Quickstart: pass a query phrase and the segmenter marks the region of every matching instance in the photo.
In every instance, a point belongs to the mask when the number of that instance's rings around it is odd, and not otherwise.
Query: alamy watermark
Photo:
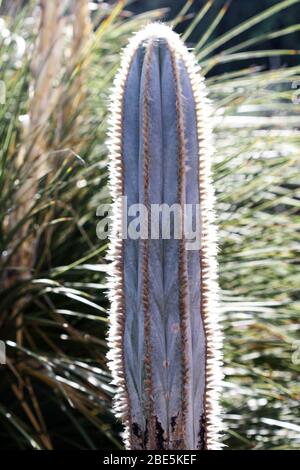
[[[6,101],[6,87],[5,83],[1,80],[0,81],[0,105],[4,105]]]
[[[200,204],[182,204],[175,203],[171,205],[165,204],[152,204],[148,207],[141,203],[133,204],[129,205],[126,196],[119,198],[115,203],[121,215],[122,225],[118,234],[113,234],[122,239],[140,240],[168,240],[173,239],[177,240],[184,239],[186,242],[186,250],[199,250],[201,247],[201,213]],[[98,238],[103,240],[109,237],[112,227],[112,218],[114,215],[113,205],[109,204],[103,204],[97,208],[97,216],[102,218],[97,227],[97,234]]]

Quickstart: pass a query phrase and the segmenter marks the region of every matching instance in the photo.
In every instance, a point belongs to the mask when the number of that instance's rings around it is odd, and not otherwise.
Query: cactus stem
[[[221,427],[219,399],[222,353],[222,337],[219,324],[217,302],[216,261],[217,248],[213,206],[214,200],[210,164],[212,154],[211,131],[211,113],[204,84],[193,54],[189,53],[177,34],[163,24],[151,24],[135,35],[124,52],[120,70],[115,80],[111,106],[110,135],[110,184],[114,205],[111,234],[111,242],[108,258],[111,262],[109,298],[111,303],[108,359],[117,389],[115,400],[116,414],[121,415],[125,430],[124,438],[127,449],[221,449],[220,434]],[[148,211],[148,231],[150,226],[149,215],[155,187],[160,192],[158,181],[153,187],[153,168],[157,171],[156,162],[162,165],[162,171],[172,168],[173,176],[161,174],[162,182],[167,181],[182,208],[190,194],[196,194],[200,204],[201,232],[201,248],[194,257],[189,257],[183,231],[177,245],[171,245],[174,261],[175,292],[173,304],[159,297],[161,288],[165,296],[165,283],[152,285],[159,269],[151,257],[159,245],[147,239],[131,245],[121,240],[123,210],[119,198],[126,195],[126,184],[133,198],[141,198]],[[170,120],[177,146],[177,155],[166,129],[164,134],[153,117],[153,112],[161,120],[162,97],[166,101],[176,121]],[[141,94],[142,99],[135,109],[135,120],[125,116],[125,96],[130,105],[134,90]],[[152,85],[160,80],[155,73],[162,74],[162,63],[169,69],[166,76],[171,82],[169,91],[162,81],[156,88]],[[132,146],[126,151],[125,141],[129,130],[136,133],[129,142],[143,142],[136,154]],[[187,168],[189,157],[193,158],[194,170],[198,165],[198,182],[189,175]],[[131,165],[135,172],[137,162],[143,164],[138,167],[138,185],[130,172]],[[157,318],[163,330],[159,336],[154,325]],[[188,180],[194,183],[193,193],[187,191]],[[129,261],[131,271],[125,276],[126,264],[125,258]],[[167,135],[169,148],[164,148],[161,142]],[[197,140],[189,156],[188,151],[192,139]],[[185,121],[188,117],[192,120],[192,131]],[[141,307],[136,293],[139,288],[141,293]],[[161,154],[159,144],[171,160]],[[193,335],[192,327],[196,325],[198,336]],[[201,377],[196,366],[201,361]],[[196,302],[190,299],[197,290]],[[159,55],[162,48],[165,54],[163,59]],[[189,107],[184,100],[189,95]],[[173,348],[170,362],[170,343]],[[129,81],[134,88],[126,88]],[[128,305],[128,291],[132,297]],[[170,382],[171,372],[175,387]],[[166,262],[163,254],[160,264]],[[164,120],[168,113],[164,107]],[[143,73],[143,83],[138,81]],[[136,183],[138,196],[134,192]],[[170,309],[174,304],[175,313]]]

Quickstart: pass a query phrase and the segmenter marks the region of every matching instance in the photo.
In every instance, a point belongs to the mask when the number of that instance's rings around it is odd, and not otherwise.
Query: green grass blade
[[[212,6],[214,2],[214,0],[208,0],[200,10],[199,12],[186,30],[183,34],[182,37],[183,41],[187,41],[190,36],[194,30],[200,22],[205,16],[206,14]]]
[[[294,33],[300,30],[300,24],[296,24],[286,28],[270,33],[263,34],[240,43],[235,46],[234,46],[223,51],[223,53],[227,54],[231,54],[241,50],[258,43],[270,40]]]
[[[215,40],[200,52],[197,56],[200,61],[202,59],[232,39],[256,25],[285,9],[294,4],[298,3],[300,0],[284,0],[267,9],[251,18],[252,19],[247,20],[231,30],[225,33]]]
[[[214,20],[203,35],[198,43],[196,44],[195,49],[195,51],[196,55],[198,51],[202,49],[202,48],[207,42],[210,38],[220,23],[227,12],[229,8],[232,1],[233,0],[228,0],[220,10],[215,19]]]
[[[172,22],[172,24],[174,28],[183,21],[184,21],[185,17],[186,14],[192,5],[194,1],[195,0],[187,0],[184,4],[182,8]]]

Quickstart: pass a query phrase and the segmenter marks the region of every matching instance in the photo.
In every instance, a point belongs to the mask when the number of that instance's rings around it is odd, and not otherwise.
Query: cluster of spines
[[[122,65],[114,83],[113,97],[110,106],[109,138],[108,142],[109,150],[109,181],[113,204],[112,216],[110,231],[110,247],[107,256],[109,263],[108,294],[110,302],[110,313],[109,317],[110,325],[108,339],[108,362],[113,378],[113,384],[117,387],[114,398],[114,409],[116,416],[121,419],[124,425],[124,433],[123,437],[126,448],[132,448],[130,405],[125,375],[124,352],[123,343],[125,323],[124,280],[123,257],[122,218],[123,210],[122,203],[124,192],[124,174],[122,156],[122,144],[123,96],[131,60],[129,54],[124,54]]]
[[[191,372],[189,366],[187,346],[188,338],[187,340],[188,311],[187,300],[188,284],[186,258],[186,251],[183,226],[183,218],[181,221],[181,238],[179,242],[179,298],[180,324],[182,351],[182,423],[183,443],[184,445],[188,403],[188,394],[189,380]],[[178,158],[179,162],[178,169],[178,200],[181,206],[184,207],[185,199],[185,163],[186,159],[185,148],[184,119],[183,115],[182,92],[176,54],[170,47],[170,52],[173,74],[175,80],[176,98],[177,129],[178,141]]]
[[[156,442],[154,440],[156,423],[155,422],[153,398],[152,358],[151,335],[151,319],[149,299],[150,298],[149,277],[149,253],[148,240],[144,240],[143,245],[143,299],[144,321],[144,330],[145,356],[144,360],[146,377],[145,378],[146,411],[148,423],[148,434],[149,438],[148,447],[151,449],[155,449]],[[144,202],[149,215],[150,211],[149,190],[150,178],[149,174],[150,160],[149,141],[150,119],[150,114],[149,110],[150,104],[149,88],[150,74],[150,64],[153,45],[153,41],[148,46],[145,56],[145,93],[143,99],[143,132],[144,154],[144,187],[145,197]],[[149,227],[149,219],[148,224]]]

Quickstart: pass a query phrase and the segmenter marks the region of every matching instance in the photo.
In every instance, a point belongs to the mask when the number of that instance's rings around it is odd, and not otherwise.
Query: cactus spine
[[[117,390],[114,409],[125,425],[124,439],[127,449],[220,449],[220,414],[218,398],[221,373],[221,338],[216,305],[217,288],[216,277],[216,241],[213,208],[213,194],[210,171],[211,145],[211,118],[204,85],[194,58],[187,50],[178,36],[167,26],[153,23],[135,35],[125,50],[120,69],[115,81],[111,106],[110,139],[110,182],[113,199],[113,209],[110,252],[111,268],[109,293],[111,304],[109,342],[109,360]],[[144,236],[139,239],[122,238],[124,219],[122,196],[126,196],[128,207],[141,202],[148,209],[146,235],[151,224],[150,208],[151,204],[200,204],[201,245],[198,250],[188,250],[186,237],[166,239]],[[183,218],[179,221],[183,228]]]

